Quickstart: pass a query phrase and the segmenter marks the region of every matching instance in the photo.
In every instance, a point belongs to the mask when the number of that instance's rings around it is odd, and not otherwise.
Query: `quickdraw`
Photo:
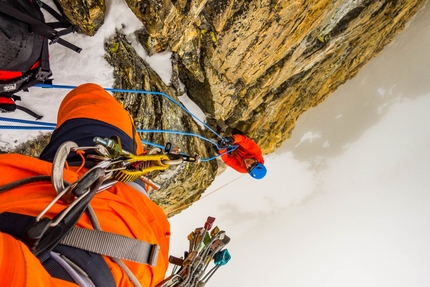
[[[118,181],[127,182],[133,181],[153,171],[162,171],[167,169],[171,165],[175,165],[180,164],[184,161],[188,161],[189,156],[181,156],[166,149],[165,154],[161,153],[161,149],[156,148],[152,150],[147,154],[143,155],[135,155],[122,149],[119,137],[113,137],[108,139],[96,137],[94,141],[96,145],[95,149],[101,156],[89,156],[91,157],[111,161],[110,171],[113,172],[112,177]],[[169,142],[168,145],[172,145]]]
[[[52,173],[52,182],[55,190],[58,194],[66,188],[63,179],[63,170],[67,157],[70,152],[76,152],[88,150],[93,150],[98,154],[89,154],[86,156],[99,162],[91,169],[97,168],[101,168],[105,170],[105,180],[101,186],[100,191],[109,188],[117,182],[131,182],[139,179],[151,187],[156,190],[160,189],[160,185],[154,182],[145,175],[153,171],[162,171],[167,169],[171,165],[178,165],[185,161],[192,162],[198,162],[198,156],[191,157],[187,155],[180,154],[175,150],[171,150],[171,145],[169,142],[163,154],[161,149],[157,148],[150,150],[147,154],[141,155],[135,155],[123,149],[119,137],[114,136],[110,138],[95,137],[94,140],[95,145],[86,147],[78,147],[76,143],[69,141],[62,144],[58,149],[53,162]],[[74,198],[69,191],[62,196],[62,201],[70,203]]]
[[[205,227],[196,228],[195,231],[191,232],[188,237],[189,243],[189,250],[185,254],[184,259],[171,256],[170,255],[169,262],[180,267],[178,271],[168,277],[156,287],[204,287],[205,285],[215,272],[222,266],[228,263],[231,257],[227,249],[223,248],[230,242],[230,238],[222,231],[217,227],[210,231],[215,218],[209,216],[204,226]],[[214,266],[205,275],[205,273],[209,265],[213,260]]]
[[[96,193],[104,179],[104,170],[98,167],[88,171],[85,175],[75,182],[67,187],[62,191],[46,206],[36,218],[36,222],[26,231],[23,241],[36,256],[46,250],[52,250],[67,234],[70,229],[74,227]],[[70,205],[60,212],[52,219],[43,216],[52,207],[59,198],[67,194],[72,194],[74,199],[70,201]]]
[[[76,143],[69,141],[62,144],[58,149],[53,160],[51,181],[56,192],[57,196],[41,212],[36,218],[36,222],[27,232],[23,240],[36,255],[45,250],[50,249],[57,244],[65,235],[69,229],[73,227],[95,194],[108,188],[120,181],[126,182],[134,180],[140,177],[147,183],[154,188],[161,187],[143,175],[149,172],[156,170],[164,170],[172,164],[178,164],[183,162],[183,159],[175,154],[154,154],[162,151],[158,149],[149,151],[148,154],[138,156],[122,149],[121,143],[118,137],[107,138],[94,138],[95,146],[91,147],[79,147]],[[95,150],[98,155],[87,155],[90,157],[101,160],[87,171],[75,182],[70,184],[64,181],[64,167],[67,157],[70,152],[76,152],[91,149]],[[69,204],[65,209],[52,219],[44,217],[45,214],[60,197],[63,202]]]

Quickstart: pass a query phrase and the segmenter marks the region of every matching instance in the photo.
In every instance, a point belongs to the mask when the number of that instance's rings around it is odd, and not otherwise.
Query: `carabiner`
[[[52,250],[64,237],[70,229],[74,227],[105,179],[105,171],[101,168],[96,168],[88,171],[83,177],[59,194],[42,212],[37,218],[38,221],[27,230],[23,240],[36,256],[46,250]],[[62,194],[68,192],[72,187],[77,198],[74,202],[54,217],[52,220],[43,216]]]
[[[51,180],[54,188],[58,195],[62,190],[63,192],[65,188],[63,180],[64,178],[64,166],[68,156],[72,149],[79,147],[75,142],[67,141],[60,145],[56,152],[52,165],[52,178]]]

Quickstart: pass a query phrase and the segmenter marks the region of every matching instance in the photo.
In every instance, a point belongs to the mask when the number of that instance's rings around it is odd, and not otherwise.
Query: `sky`
[[[258,181],[229,169],[220,175],[199,201],[170,220],[172,229],[171,254],[180,257],[188,246],[187,235],[197,227],[202,227],[208,215],[216,218],[215,223],[232,239],[227,247],[232,257],[227,265],[219,269],[206,286],[288,286],[296,287],[331,286],[430,286],[430,209],[430,176],[430,161],[430,64],[430,5],[426,5],[381,53],[364,66],[356,76],[341,86],[321,104],[305,112],[298,120],[292,135],[277,151],[265,157],[268,174],[263,180]],[[112,69],[102,58],[104,37],[111,37],[124,19],[128,19],[123,32],[129,34],[141,25],[121,1],[115,0],[108,7],[106,23],[93,38],[73,34],[67,38],[84,49],[79,56],[57,45],[51,46],[51,60],[55,84],[77,85],[86,82],[95,82],[107,87],[113,84]],[[55,122],[56,110],[67,91],[35,89],[23,94],[25,104],[44,115],[44,121]],[[11,147],[28,138],[35,136],[38,132],[1,131],[0,145]],[[155,67],[166,82],[169,78],[168,53],[147,57],[142,49],[138,52]],[[7,116],[27,119],[32,119],[19,111]]]

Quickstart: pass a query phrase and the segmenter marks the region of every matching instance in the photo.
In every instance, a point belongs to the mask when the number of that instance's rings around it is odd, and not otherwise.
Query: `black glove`
[[[231,137],[228,137],[224,138],[218,141],[218,148],[226,148],[228,146],[232,145],[234,143],[234,139]]]

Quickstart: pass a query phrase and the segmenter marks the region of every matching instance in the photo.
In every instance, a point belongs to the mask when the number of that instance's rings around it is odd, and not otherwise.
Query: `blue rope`
[[[162,145],[161,145],[151,142],[143,140],[141,140],[141,143],[148,145],[154,146],[160,148],[160,149],[164,149],[166,147]]]
[[[166,94],[162,92],[149,91],[143,90],[129,90],[125,89],[107,88],[103,88],[104,90],[114,92],[136,93],[141,94],[150,94],[163,96],[178,106],[195,119],[202,124],[214,134],[220,138],[222,139],[224,138],[217,133],[209,126],[201,120],[191,112],[184,106],[182,104]],[[35,87],[48,88],[69,89],[73,89],[77,87],[77,86],[62,85],[42,84],[36,84]]]
[[[51,131],[55,129],[56,123],[51,123],[19,119],[8,118],[0,117],[0,121],[6,121],[16,123],[33,125],[35,126],[10,126],[0,125],[0,130],[44,130]],[[182,104],[166,94],[162,92],[149,91],[143,90],[131,90],[111,88],[103,88],[104,90],[112,92],[121,92],[130,93],[147,94],[160,95],[166,98],[178,106],[208,129],[219,138],[224,139],[210,127],[191,112]],[[216,142],[198,134],[186,132],[169,130],[136,130],[140,133],[147,133],[151,132],[156,133],[170,133],[197,137],[210,143],[216,146],[219,151],[220,148]],[[74,89],[78,86],[44,84],[36,84],[35,87],[46,88],[69,89]],[[232,147],[227,147],[227,152],[205,159],[200,160],[203,162],[209,161],[235,150],[237,146]],[[148,141],[141,140],[142,143],[154,146],[161,148],[165,147]]]
[[[0,125],[0,130],[38,130],[51,131],[55,129],[56,124],[52,123],[37,121],[19,119],[9,118],[0,117],[0,121],[13,122],[13,123],[28,124],[27,126],[10,126]],[[186,132],[171,130],[150,130],[138,129],[137,132],[140,133],[167,133],[183,135],[190,136],[194,136],[206,141],[216,146],[219,151],[220,148],[217,143],[218,142],[213,141],[198,134]],[[236,149],[237,145],[232,147],[227,147],[227,151],[221,154],[208,158],[202,158],[200,162],[207,162],[215,159]],[[164,149],[164,146],[147,141],[141,140],[143,144],[154,146],[159,148]]]
[[[21,119],[9,118],[0,117],[0,121],[4,121],[17,123],[24,124],[35,125],[33,126],[10,126],[0,125],[0,129],[11,130],[15,129],[18,130],[54,130],[56,125],[55,123],[42,122],[38,121],[26,120]],[[183,135],[192,136],[197,137],[210,143],[214,145],[219,149],[217,142],[209,139],[198,134],[180,131],[172,130],[157,130],[149,129],[151,130],[138,129],[137,132],[142,133],[167,133]]]
[[[0,130],[39,130],[37,131],[42,130],[51,131],[55,129],[54,127],[40,126],[10,126],[0,125]]]
[[[0,121],[4,121],[17,123],[24,124],[38,125],[43,126],[48,126],[55,127],[56,125],[55,123],[51,123],[36,121],[27,120],[11,118],[0,117]]]
[[[144,130],[140,129],[136,131],[140,133],[167,133],[183,135],[192,136],[197,137],[210,143],[213,144],[218,147],[217,142],[211,140],[198,134],[186,132],[179,131],[173,130]]]

